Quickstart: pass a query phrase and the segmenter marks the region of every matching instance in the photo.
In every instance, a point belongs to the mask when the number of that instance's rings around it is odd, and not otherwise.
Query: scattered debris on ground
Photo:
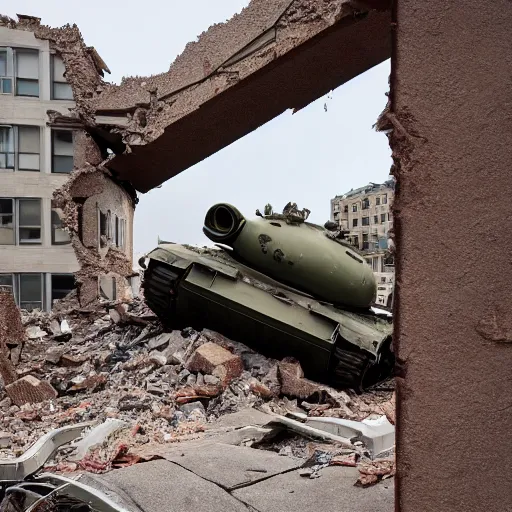
[[[5,462],[19,457],[40,438],[54,429],[89,422],[93,423],[78,443],[61,449],[46,463],[45,470],[60,473],[83,471],[98,473],[148,460],[147,453],[158,454],[158,447],[202,438],[211,424],[228,414],[254,407],[274,418],[267,431],[281,432],[280,437],[242,440],[239,445],[279,452],[280,455],[298,457],[304,459],[303,476],[318,478],[323,467],[340,465],[360,467],[360,485],[368,486],[394,473],[394,464],[374,459],[357,435],[347,438],[334,434],[330,423],[309,421],[318,418],[342,419],[355,421],[385,419],[388,425],[394,423],[394,384],[389,381],[363,394],[338,390],[304,379],[300,364],[292,359],[278,361],[267,358],[243,345],[208,330],[197,332],[192,329],[167,332],[141,299],[134,299],[131,303],[107,302],[88,308],[81,308],[72,294],[57,304],[52,313],[22,312],[23,332],[17,334],[22,340],[8,345],[16,348],[16,365],[4,348],[4,356],[15,371],[0,387],[0,458]]]

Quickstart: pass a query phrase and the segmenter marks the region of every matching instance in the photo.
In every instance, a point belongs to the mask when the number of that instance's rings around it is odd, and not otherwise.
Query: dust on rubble
[[[89,452],[81,461],[71,461],[66,450],[61,451],[50,464],[54,470],[71,471],[78,469],[99,472],[140,461],[142,452],[158,452],[158,445],[200,438],[208,425],[223,415],[251,407],[270,413],[285,414],[297,410],[312,416],[327,416],[358,420],[385,413],[393,424],[393,384],[360,395],[347,391],[341,391],[304,379],[300,364],[292,359],[277,361],[264,357],[244,345],[207,330],[200,332],[192,330],[165,332],[161,324],[140,298],[129,302],[104,302],[88,308],[81,308],[74,293],[57,303],[52,313],[22,311],[22,320],[26,336],[16,369],[16,382],[0,387],[0,458],[10,459],[19,456],[32,444],[51,429],[86,421],[122,420],[125,424],[102,445]],[[293,448],[286,448],[288,441],[278,447],[283,453],[307,450],[301,439],[292,442]],[[350,455],[345,463],[341,453],[338,464],[351,464]]]

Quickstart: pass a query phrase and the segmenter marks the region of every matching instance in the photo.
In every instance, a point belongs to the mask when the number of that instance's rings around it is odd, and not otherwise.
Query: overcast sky
[[[382,182],[388,178],[391,161],[387,138],[373,130],[372,126],[385,105],[390,62],[386,61],[293,115],[289,111],[165,183],[162,187],[141,196],[135,217],[135,255],[156,247],[157,238],[191,244],[211,244],[201,232],[204,216],[208,208],[216,202],[231,202],[249,217],[269,202],[279,211],[290,200],[310,209],[312,222],[323,223],[329,218],[330,198],[371,182]],[[90,0],[86,3],[69,0],[0,0],[0,13],[15,17],[16,13],[39,16],[45,24],[53,26],[76,22],[87,44],[95,47],[113,73],[105,78],[117,84],[123,76],[156,74],[167,70],[172,61],[182,52],[187,42],[194,40],[213,23],[225,21],[248,4],[248,0],[143,0]]]

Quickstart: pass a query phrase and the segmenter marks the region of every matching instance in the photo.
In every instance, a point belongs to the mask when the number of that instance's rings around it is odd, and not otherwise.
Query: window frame
[[[6,199],[14,202],[13,214],[14,238],[14,244],[0,244],[0,247],[5,246],[41,246],[43,242],[43,221],[42,200],[41,198],[27,197],[2,197],[0,199]],[[40,219],[39,225],[20,225],[20,201],[36,201],[39,203]],[[39,238],[35,241],[30,241],[30,239],[25,239],[28,241],[22,241],[20,234],[20,229],[39,229]]]
[[[74,169],[75,147],[75,134],[76,130],[71,129],[53,128],[51,130],[51,174],[68,175],[72,173]],[[72,162],[71,170],[62,172],[55,171],[55,157],[62,156],[68,157],[71,155],[55,155],[55,137],[58,132],[71,132],[72,138],[72,142],[73,156],[71,154]]]
[[[43,311],[45,310],[45,274],[36,272],[23,272],[15,274],[16,278],[18,292],[17,297],[17,304],[20,309],[24,309],[22,305],[22,294],[21,281],[23,275],[40,275],[41,288],[40,301],[32,301],[30,302],[26,301],[23,303],[40,303],[41,305],[40,310]],[[31,310],[38,309],[39,308],[34,308]]]
[[[14,85],[15,80],[14,73],[14,69],[13,48],[6,46],[0,46],[0,53],[5,53],[6,57],[6,68],[5,75],[0,75],[0,95],[14,95],[15,86]],[[10,83],[9,90],[7,91],[4,90],[4,82],[8,82]]]
[[[60,58],[62,61],[62,57],[56,53],[52,53],[50,56],[50,96],[51,100],[56,101],[74,101],[73,91],[71,86],[67,80],[63,81],[57,80],[55,78],[55,58]],[[55,84],[64,84],[68,86],[71,93],[71,98],[64,98],[56,97],[55,92]]]
[[[0,248],[2,246],[12,246],[12,245],[16,246],[17,244],[17,234],[16,211],[16,202],[15,198],[4,197],[0,197],[0,199],[4,200],[8,200],[11,201],[12,208],[11,209],[11,214],[4,213],[0,213],[0,217],[9,216],[9,214],[12,218],[13,243],[11,244],[0,244]]]
[[[352,227],[355,228],[353,227],[358,227],[358,218],[353,218],[352,221]]]
[[[71,238],[68,232],[66,231],[68,237],[67,241],[56,241],[56,229],[63,229],[64,225],[58,213],[58,208],[51,208],[50,218],[51,226],[51,242],[52,246],[70,245],[71,241]],[[57,227],[54,223],[54,214],[56,215],[60,222],[61,227]]]
[[[40,74],[40,53],[39,49],[32,48],[26,47],[11,47],[13,58],[13,68],[14,80],[13,95],[26,98],[40,98],[40,83],[41,79]],[[37,55],[37,79],[32,78],[18,77],[18,55],[23,54],[23,53],[28,54],[32,53]],[[18,92],[19,88],[18,85],[20,80],[29,83],[37,82],[37,95],[31,94],[21,94]]]
[[[40,125],[20,124],[0,124],[0,128],[8,128],[12,130],[13,148],[13,152],[3,152],[0,154],[12,155],[12,166],[0,167],[0,172],[41,172],[41,149],[43,144],[42,137],[42,128]],[[33,128],[38,130],[38,136],[39,152],[34,152],[20,151],[20,128]],[[20,155],[38,155],[38,169],[24,168],[20,167]]]
[[[17,227],[18,245],[22,246],[31,245],[42,245],[43,234],[42,223],[43,225],[43,220],[42,203],[41,198],[23,197],[21,198],[17,198],[16,202],[17,202],[16,212],[17,216]],[[20,202],[39,202],[39,226],[35,225],[21,225],[20,220],[21,217],[20,212]],[[35,241],[30,241],[30,239],[26,239],[29,241],[22,241],[21,234],[21,229],[39,229],[39,238]]]
[[[369,226],[370,224],[370,217],[368,216],[364,217],[361,218],[362,221],[361,226]],[[367,222],[364,221],[367,220]]]
[[[54,299],[54,287],[53,278],[56,277],[62,277],[64,276],[73,278],[73,286],[62,298],[69,294],[72,290],[76,289],[76,281],[73,273],[51,273],[50,276],[50,304],[52,309],[55,300],[59,300],[59,298]],[[59,291],[63,291],[65,289],[60,287]]]

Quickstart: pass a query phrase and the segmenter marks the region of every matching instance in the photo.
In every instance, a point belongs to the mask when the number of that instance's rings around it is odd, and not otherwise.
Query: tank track
[[[144,284],[143,286],[145,301],[147,305],[160,319],[164,323],[169,325],[172,324],[175,310],[176,309],[174,291],[174,283],[179,279],[179,275],[172,271],[169,266],[154,260],[149,263],[148,269],[144,271]]]
[[[353,350],[348,343],[344,343],[345,346],[336,346],[332,355],[331,372],[332,385],[337,388],[346,389],[352,389],[358,393],[362,393],[366,387],[365,378],[366,374],[372,363],[370,356],[361,350]]]

